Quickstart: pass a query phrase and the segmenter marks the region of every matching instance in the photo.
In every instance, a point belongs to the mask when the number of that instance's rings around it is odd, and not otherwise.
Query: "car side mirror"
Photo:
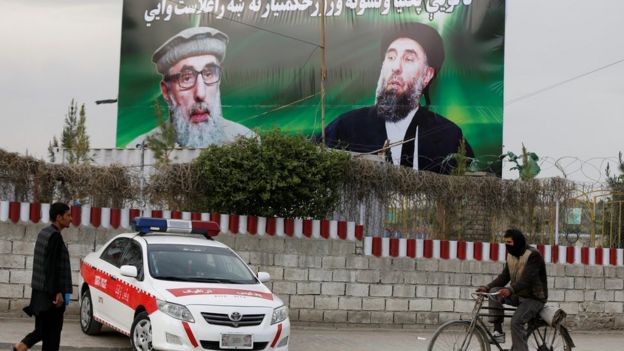
[[[269,281],[271,278],[269,273],[265,272],[259,272],[257,277],[259,281],[264,283],[265,282]]]
[[[121,275],[124,276],[133,278],[137,278],[138,274],[137,268],[135,266],[129,265],[122,265],[120,269]]]

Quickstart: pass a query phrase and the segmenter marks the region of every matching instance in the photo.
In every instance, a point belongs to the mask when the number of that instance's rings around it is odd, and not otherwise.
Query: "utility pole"
[[[326,6],[325,8],[326,0],[320,0],[321,21],[320,25],[321,35],[321,96],[321,140],[324,145],[325,143],[325,83],[327,75],[326,61],[326,57],[325,28],[325,16]]]

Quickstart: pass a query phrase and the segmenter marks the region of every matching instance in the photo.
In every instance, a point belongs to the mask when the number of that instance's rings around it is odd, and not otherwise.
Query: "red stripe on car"
[[[281,322],[278,326],[276,334],[271,344],[271,348],[274,348],[278,341],[280,337],[282,329],[282,326]]]
[[[80,269],[81,275],[90,288],[93,288],[101,291],[131,308],[132,310],[136,310],[139,306],[143,306],[149,315],[157,310],[157,305],[155,296],[132,285],[124,281],[117,277],[113,279],[111,275],[90,265],[81,260]]]
[[[188,322],[184,321],[182,321],[183,326],[186,333],[193,347],[194,348],[195,348],[199,345],[193,334]]]
[[[221,288],[175,288],[173,289],[166,289],[176,297],[194,295],[229,295],[242,296],[255,297],[264,299],[269,300],[273,300],[273,293],[267,293],[250,290],[237,289]]]

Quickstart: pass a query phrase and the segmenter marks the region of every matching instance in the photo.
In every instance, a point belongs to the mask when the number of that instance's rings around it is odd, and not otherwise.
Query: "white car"
[[[287,351],[290,331],[287,306],[262,283],[270,279],[269,273],[261,272],[256,276],[240,257],[227,246],[210,238],[220,230],[215,222],[184,221],[148,218],[136,218],[135,225],[137,232],[117,235],[100,249],[88,255],[81,261],[80,276],[80,321],[83,332],[90,335],[98,334],[103,324],[129,336],[134,350],[272,350]],[[189,233],[201,233],[205,236],[193,237]]]

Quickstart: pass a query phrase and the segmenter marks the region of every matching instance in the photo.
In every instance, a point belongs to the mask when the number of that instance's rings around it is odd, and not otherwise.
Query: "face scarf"
[[[526,250],[526,241],[524,235],[520,231],[514,230],[510,230],[505,233],[507,237],[511,236],[512,240],[513,238],[514,245],[505,245],[508,253],[513,256],[518,257],[522,256]]]

